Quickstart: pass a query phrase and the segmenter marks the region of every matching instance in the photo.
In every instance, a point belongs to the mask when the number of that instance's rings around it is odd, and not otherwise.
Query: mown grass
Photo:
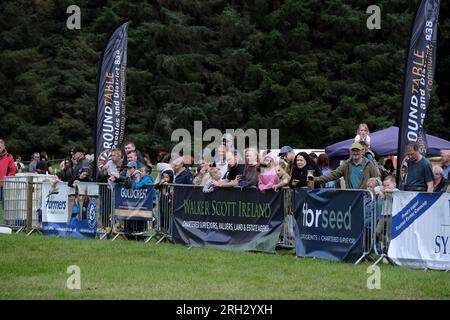
[[[220,299],[412,299],[450,299],[450,277],[448,273],[405,269],[388,265],[381,265],[381,290],[371,290],[367,289],[368,263],[356,265],[311,259],[295,258],[291,251],[271,254],[233,252],[202,248],[188,249],[184,246],[165,243],[160,244],[131,241],[109,241],[48,237],[37,235],[27,237],[23,234],[15,235],[0,235],[0,299]],[[70,290],[66,288],[67,269],[72,264],[81,268],[81,290]]]

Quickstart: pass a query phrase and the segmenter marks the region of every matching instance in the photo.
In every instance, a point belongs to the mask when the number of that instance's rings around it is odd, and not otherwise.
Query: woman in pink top
[[[259,175],[258,188],[262,191],[272,189],[273,186],[279,183],[279,179],[277,173],[276,174],[275,157],[275,153],[271,152],[270,151],[263,159],[263,163],[266,167],[265,171]]]

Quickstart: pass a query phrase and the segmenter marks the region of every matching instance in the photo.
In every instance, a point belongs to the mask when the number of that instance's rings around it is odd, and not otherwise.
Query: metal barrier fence
[[[115,196],[113,186],[107,183],[91,183],[99,186],[99,213],[97,234],[100,239],[104,239],[110,236],[115,236],[119,233],[140,234],[148,236],[147,243],[155,236],[159,237],[158,243],[165,239],[172,240],[173,197],[175,185],[162,185],[158,187],[158,193],[155,205],[153,209],[154,215],[154,223],[135,221],[125,221],[122,226],[115,226],[114,211]],[[23,230],[27,225],[29,212],[31,211],[31,220],[27,229],[30,233],[35,230],[40,230],[42,221],[41,210],[42,196],[42,182],[36,182],[32,180],[22,181],[7,179],[4,183],[3,190],[4,224],[18,231]],[[379,221],[376,211],[376,199],[368,190],[358,190],[366,193],[365,198],[364,215],[366,220],[364,238],[364,252],[357,264],[365,258],[369,259],[372,249],[380,257],[387,252],[387,247],[389,240],[390,224],[386,224],[381,233],[377,233],[376,227]],[[282,189],[284,202],[284,221],[280,236],[279,247],[290,248],[295,248],[295,235],[294,231],[295,221],[293,214],[293,190],[289,188]],[[392,207],[392,194],[386,193],[389,198],[384,201],[383,212],[388,212],[388,206]],[[386,247],[385,251],[379,252],[380,243]],[[154,234],[149,234],[149,229],[154,229]],[[116,230],[123,227],[125,230]],[[27,199],[32,199],[31,204]]]
[[[155,209],[156,227],[156,234],[162,236],[158,243],[164,239],[172,240],[173,204],[173,196],[175,185],[162,185],[159,190],[157,205]],[[376,214],[375,198],[369,190],[356,190],[365,193],[365,204],[364,209],[365,225],[363,243],[364,252],[356,263],[358,263],[365,259],[371,259],[370,255],[372,251],[375,237],[375,231],[377,219]],[[294,228],[296,223],[293,212],[293,198],[294,190],[287,188],[283,188],[281,192],[283,192],[284,206],[284,218],[279,241],[276,247],[290,249],[295,248],[295,235]],[[237,192],[241,188],[235,187]]]
[[[170,241],[172,240],[172,230],[173,208],[173,201],[174,185],[163,184],[157,187],[158,194],[157,195],[156,205],[154,209],[155,225],[155,236],[160,237],[157,244],[166,239]],[[151,236],[145,241],[148,242],[151,240],[153,236]]]
[[[30,233],[38,229],[41,222],[41,217],[40,210],[42,194],[42,182],[38,181],[34,181],[34,177],[30,175],[24,175],[22,176],[8,177],[3,180],[2,197],[3,201],[2,205],[3,213],[3,219],[0,223],[8,227],[17,232],[19,232],[25,229]],[[52,176],[43,176],[40,180],[49,179]]]
[[[3,211],[3,221],[0,221],[1,224],[10,228],[17,232],[23,231],[25,228],[29,234],[35,231],[39,232],[42,228],[42,196],[42,185],[46,180],[51,181],[53,176],[37,175],[27,175],[10,177],[3,180],[2,197],[3,200],[1,204]],[[97,219],[97,233],[100,239],[104,239],[111,233],[113,225],[112,215],[114,206],[114,193],[111,185],[106,183],[90,183],[99,187],[99,215]]]
[[[3,221],[1,221],[1,224],[11,228],[15,231],[19,232],[26,228],[27,215],[28,203],[28,182],[20,181],[4,181],[3,184],[2,194],[3,204],[2,208],[3,210]]]
[[[391,262],[388,256],[388,251],[391,238],[392,222],[393,193],[388,191],[384,191],[384,196],[382,200],[382,210],[378,216],[376,227],[376,235],[374,239],[374,246],[373,244],[375,254],[379,257],[377,261],[373,264],[375,265],[382,261]]]
[[[294,231],[295,221],[293,213],[292,199],[293,195],[293,190],[286,187],[280,190],[283,192],[284,210],[284,218],[280,236],[280,240],[277,246],[283,248],[289,248],[287,249],[295,248],[295,233]]]
[[[108,235],[112,233],[114,221],[112,216],[114,207],[114,191],[113,186],[107,183],[96,183],[99,187],[99,209],[100,219],[97,219],[98,223],[97,232],[99,239],[106,239]]]
[[[375,237],[376,219],[376,198],[370,191],[361,189],[363,190],[357,190],[365,193],[364,198],[364,231],[363,245],[364,251],[360,259],[357,260],[355,264],[357,264],[363,260],[371,260],[371,253],[373,249],[373,242]]]

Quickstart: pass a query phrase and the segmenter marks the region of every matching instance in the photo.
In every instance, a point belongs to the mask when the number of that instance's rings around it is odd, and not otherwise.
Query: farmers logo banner
[[[398,167],[401,167],[401,163],[404,158],[404,147],[408,141],[414,141],[419,143],[421,153],[426,154],[427,150],[427,146],[426,137],[424,129],[424,122],[433,86],[437,45],[437,27],[440,4],[440,0],[423,0],[417,10],[411,33],[406,70],[403,96],[402,115],[401,124],[399,133],[398,154]]]
[[[98,216],[97,211],[99,207],[98,194],[98,186],[90,186],[86,183],[81,183],[74,188],[69,188],[66,183],[59,183],[55,185],[43,184],[42,189],[43,196],[42,203],[42,214],[43,234],[73,237],[96,237],[97,223]]]
[[[102,55],[98,78],[97,89],[97,110],[96,133],[96,156],[98,168],[105,164],[110,158],[110,153],[111,149],[119,147],[123,140],[125,127],[125,114],[126,84],[127,50],[128,22],[122,22],[112,33],[106,45]]]
[[[250,188],[243,191],[237,188],[229,188],[217,189],[210,193],[203,193],[201,187],[185,186],[178,185],[174,187],[173,207],[174,211],[173,226],[173,240],[177,243],[182,243],[194,246],[200,246],[221,247],[225,249],[247,251],[257,251],[274,252],[280,233],[284,215],[283,192],[270,191],[263,193],[256,189]]]
[[[320,189],[312,190],[300,189],[296,189],[294,195],[294,217],[296,221],[296,227],[295,231],[296,241],[296,255],[304,257],[315,257],[325,259],[341,261],[355,262],[362,256],[363,252],[364,218],[364,193],[359,191]]]
[[[152,220],[153,216],[153,201],[155,198],[155,191],[154,186],[148,186],[143,189],[133,189],[122,187],[116,184],[115,191],[115,207],[114,212],[117,219],[126,220],[146,220],[144,221]]]
[[[450,193],[428,193],[406,192],[395,192],[394,195],[392,217],[392,239],[389,246],[388,255],[397,265],[415,268],[425,268],[443,270],[450,270]]]

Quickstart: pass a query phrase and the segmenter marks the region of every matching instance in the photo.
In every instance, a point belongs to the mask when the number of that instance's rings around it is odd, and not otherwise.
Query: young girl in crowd
[[[286,186],[288,185],[290,180],[290,176],[287,172],[288,168],[288,164],[285,162],[280,162],[278,166],[276,168],[276,172],[278,176],[280,182],[279,183],[272,186],[272,189],[276,191],[277,191],[284,186]]]
[[[357,129],[357,134],[355,137],[355,142],[364,141],[368,147],[369,145],[370,147],[370,142],[369,129],[366,123],[360,123]]]

